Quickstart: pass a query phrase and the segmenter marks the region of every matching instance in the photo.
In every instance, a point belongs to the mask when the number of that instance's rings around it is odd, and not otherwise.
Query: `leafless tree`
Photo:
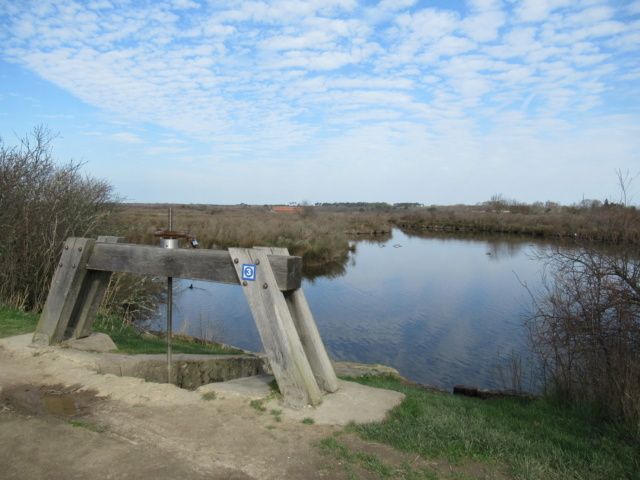
[[[56,136],[49,130],[43,127],[36,127],[31,134],[24,137],[18,146],[7,146],[0,138],[0,302],[23,309],[40,310],[44,304],[63,240],[70,236],[93,236],[105,233],[113,233],[113,217],[120,200],[109,183],[81,174],[82,164],[74,162],[59,164],[51,156],[51,145]]]
[[[484,203],[489,207],[490,211],[498,213],[507,209],[508,201],[504,198],[502,194],[493,194],[488,202]]]
[[[603,244],[583,243],[578,239],[576,244],[565,247],[538,251],[538,258],[544,262],[545,270],[543,285],[538,291],[532,292],[532,310],[526,322],[532,349],[539,359],[547,385],[569,401],[587,401],[595,403],[633,425],[636,435],[640,436],[640,247],[632,240],[640,225],[636,208],[624,204],[611,206],[608,215],[609,222]],[[627,199],[628,176],[625,180],[622,196]]]

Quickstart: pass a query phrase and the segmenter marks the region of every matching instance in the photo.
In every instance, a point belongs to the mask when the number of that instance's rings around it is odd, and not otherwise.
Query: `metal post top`
[[[191,235],[181,231],[165,230],[159,230],[154,232],[154,236],[161,237],[161,246],[168,248],[178,248],[177,242],[181,238],[185,238],[191,245],[194,249],[199,245],[195,237]],[[164,243],[167,240],[174,241],[176,242],[175,246],[170,246]]]

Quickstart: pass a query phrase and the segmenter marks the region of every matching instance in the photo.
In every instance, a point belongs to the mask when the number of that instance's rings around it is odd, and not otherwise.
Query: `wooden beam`
[[[125,244],[118,244],[96,243],[86,269],[116,272],[121,272],[208,281],[239,285],[240,281],[229,252],[203,249],[169,249],[152,246]],[[302,263],[301,257],[273,255],[268,257],[276,280],[278,289],[282,291],[292,290],[300,287],[302,277],[301,273]]]

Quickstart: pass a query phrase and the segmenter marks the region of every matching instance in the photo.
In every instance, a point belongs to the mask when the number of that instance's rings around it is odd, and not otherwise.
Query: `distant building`
[[[301,213],[303,212],[303,208],[301,207],[285,206],[274,206],[273,208],[272,206],[272,211],[278,212],[289,213]]]

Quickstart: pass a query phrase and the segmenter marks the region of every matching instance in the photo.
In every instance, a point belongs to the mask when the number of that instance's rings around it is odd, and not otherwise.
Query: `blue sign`
[[[248,264],[243,264],[242,269],[242,280],[256,281],[256,265]]]

